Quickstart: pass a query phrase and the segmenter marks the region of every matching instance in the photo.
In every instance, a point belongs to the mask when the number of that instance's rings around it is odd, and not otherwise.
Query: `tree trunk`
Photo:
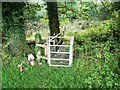
[[[58,14],[57,5],[57,1],[55,2],[47,2],[47,6],[48,16],[49,22],[50,34],[51,36],[56,35],[59,33],[60,33],[59,25]]]
[[[47,2],[47,6],[48,16],[49,22],[50,32],[50,36],[53,36],[58,34],[59,32],[60,34],[59,23],[58,12],[57,8],[58,10],[57,6],[57,0],[56,1],[56,2]],[[55,38],[55,44],[60,44],[64,43],[63,42],[62,38],[61,41],[58,37],[56,40]],[[56,46],[56,51],[58,51],[59,47],[60,46]],[[59,42],[60,43],[58,43],[58,42]]]
[[[25,55],[25,53],[33,53],[33,52],[29,47],[26,42],[25,35],[24,23],[24,19],[23,12],[25,4],[24,2],[3,2],[2,4],[2,8],[3,24],[3,29],[2,33],[4,34],[6,39],[5,39],[7,43],[6,48],[5,46],[5,51],[8,53],[16,56],[18,55],[22,56],[20,55]],[[3,39],[3,43],[5,42]],[[3,35],[2,37],[4,37]]]

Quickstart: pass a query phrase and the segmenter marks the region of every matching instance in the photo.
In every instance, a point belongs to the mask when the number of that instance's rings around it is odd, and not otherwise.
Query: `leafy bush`
[[[80,59],[80,60],[84,59],[85,60],[80,62],[86,63],[85,62],[85,61],[89,63],[89,66],[90,70],[86,72],[89,74],[83,74],[87,76],[86,77],[85,82],[84,81],[86,87],[89,88],[116,88],[120,87],[120,83],[119,78],[120,74],[120,69],[118,68],[119,56],[119,40],[118,42],[116,38],[119,38],[113,35],[113,33],[117,31],[117,26],[115,22],[111,20],[108,20],[103,23],[93,27],[91,27],[80,33],[76,33],[72,34],[75,36],[74,55],[75,53],[74,57]],[[117,35],[119,36],[118,33]]]
[[[34,37],[35,37],[36,44],[37,43],[43,42],[42,41],[42,39],[40,33],[36,33]]]
[[[96,42],[94,41],[103,42],[107,42],[105,41],[115,38],[113,39],[118,38],[120,37],[119,33],[116,34],[116,38],[114,34],[116,32],[118,32],[117,28],[118,30],[116,22],[111,20],[107,20],[103,22],[102,22],[95,26],[90,27],[86,29],[82,32],[78,33],[80,34],[76,33],[74,34],[76,38],[76,42],[79,43],[83,42],[84,40],[84,42],[88,40],[91,41]]]

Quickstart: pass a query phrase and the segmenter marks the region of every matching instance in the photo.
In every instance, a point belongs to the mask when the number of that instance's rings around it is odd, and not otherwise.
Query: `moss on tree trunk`
[[[21,56],[26,54],[33,53],[33,50],[30,49],[26,42],[25,35],[24,19],[24,14],[23,14],[25,3],[23,2],[3,2],[2,4],[2,8],[3,24],[3,30],[2,32],[5,36],[7,44],[5,48],[6,53],[7,53],[17,56],[17,55]],[[4,40],[3,43],[5,42]]]

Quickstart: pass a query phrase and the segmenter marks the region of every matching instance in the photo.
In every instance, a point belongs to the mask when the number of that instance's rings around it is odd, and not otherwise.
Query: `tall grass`
[[[16,57],[5,54],[3,55],[2,78],[2,87],[5,88],[101,88],[99,89],[106,88],[111,88],[119,89],[120,85],[120,70],[118,66],[119,56],[119,44],[117,40],[118,39],[114,39],[112,32],[108,27],[105,27],[105,32],[101,27],[98,26],[91,29],[87,30],[81,34],[75,33],[71,35],[75,35],[74,52],[74,58],[73,62],[72,67],[67,68],[63,67],[50,67],[45,60],[41,60],[44,61],[42,65],[35,64],[35,66],[30,66],[26,57]],[[17,67],[17,65],[21,63],[22,61],[25,70],[22,73]],[[95,30],[99,29],[99,31]],[[90,30],[92,30],[93,34]]]

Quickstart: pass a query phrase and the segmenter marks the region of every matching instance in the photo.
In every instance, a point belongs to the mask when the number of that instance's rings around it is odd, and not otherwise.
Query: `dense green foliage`
[[[17,29],[19,31],[20,29],[20,33],[17,35],[20,35],[21,38],[24,38],[23,31],[24,33],[24,28],[23,30],[24,26],[23,27],[24,23],[23,19],[24,19],[23,15],[23,11],[24,3],[18,3],[8,2],[10,3],[5,2],[3,3],[2,4],[2,16],[3,16],[2,20],[3,24],[2,35],[3,43],[6,41],[10,41],[8,40],[12,37],[13,33],[13,32],[17,32]]]
[[[74,36],[75,38],[74,45],[73,50],[74,48],[74,57],[72,67],[67,68],[59,67],[49,67],[47,63],[44,59],[40,61],[42,62],[41,66],[40,64],[36,62],[35,66],[30,66],[27,57],[15,56],[13,56],[3,51],[2,52],[3,57],[2,58],[3,63],[2,72],[2,83],[3,83],[2,87],[5,88],[97,88],[101,89],[105,88],[105,89],[109,88],[114,89],[119,89],[120,85],[120,60],[119,62],[120,56],[119,52],[120,46],[119,47],[120,39],[120,14],[119,16],[120,10],[120,4],[105,2],[107,3],[96,4],[91,2],[87,3],[87,2],[82,3],[72,2],[59,2],[58,5],[59,13],[60,27],[67,25],[65,24],[70,24],[71,26],[69,27],[75,26],[72,24],[76,19],[77,21],[84,20],[88,20],[88,27],[86,24],[86,28],[82,29],[78,27],[78,31],[71,32],[66,29],[65,33],[66,33],[66,31],[69,36]],[[25,7],[24,8],[24,16],[18,18],[15,13],[15,15],[14,14],[12,19],[9,19],[11,23],[10,22],[8,26],[8,23],[5,23],[8,18],[4,16],[3,23],[3,27],[5,31],[2,33],[6,35],[4,36],[3,34],[3,41],[5,36],[6,43],[3,44],[6,44],[8,40],[9,42],[9,36],[11,36],[10,32],[13,32],[10,30],[14,30],[13,24],[14,21],[19,27],[20,18],[22,18],[24,18],[24,25],[27,31],[32,30],[36,30],[35,29],[35,25],[38,29],[41,27],[44,27],[48,21],[46,13],[45,15],[41,14],[46,12],[45,10],[46,4],[38,5],[40,4],[33,4],[27,3]],[[40,32],[44,29],[40,29],[40,30],[36,32],[35,37],[34,35],[36,43],[41,42],[45,42],[42,37],[45,35],[37,33]],[[19,63],[23,63],[23,70],[21,73],[20,71],[18,67],[17,67]],[[42,48],[37,48],[33,47],[32,49],[36,52],[37,50]],[[90,23],[91,20],[95,20],[95,25]],[[10,8],[7,8],[2,10],[5,12],[5,10]],[[36,22],[41,25],[38,25],[33,22]],[[77,26],[76,25],[74,29],[75,31]],[[13,9],[13,15],[15,12]],[[46,26],[45,29],[49,29]],[[9,29],[9,26],[12,25]],[[18,12],[17,9],[16,12]],[[97,24],[96,22],[97,19]],[[29,24],[32,23],[34,24]]]
[[[76,38],[75,51],[76,54],[74,55],[79,58],[84,56],[83,60],[84,59],[87,60],[89,62],[98,62],[98,60],[101,64],[96,66],[95,64],[96,69],[90,73],[90,75],[87,80],[91,88],[92,87],[98,87],[105,88],[103,87],[109,88],[107,87],[112,87],[112,88],[116,86],[117,83],[119,87],[119,80],[120,71],[117,65],[119,61],[119,45],[118,38],[114,38],[113,35],[113,30],[110,30],[110,25],[112,24],[113,26],[113,22],[107,21],[108,26],[106,24],[104,28],[100,25],[91,28],[87,30],[81,34],[75,34]],[[115,29],[115,26],[114,27]],[[94,68],[94,65],[93,66]]]

